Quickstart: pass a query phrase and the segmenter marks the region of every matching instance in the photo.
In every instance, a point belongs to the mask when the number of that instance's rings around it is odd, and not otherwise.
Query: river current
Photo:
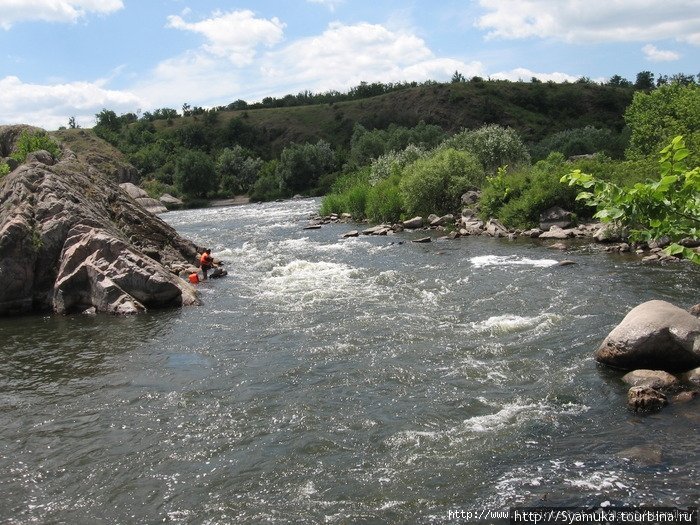
[[[689,265],[645,265],[635,257],[605,254],[582,245],[563,253],[531,240],[506,241],[479,237],[419,244],[409,242],[419,234],[342,239],[356,224],[327,225],[317,231],[302,229],[320,201],[308,200],[166,213],[163,219],[225,261],[230,276],[199,285],[204,305],[122,318],[103,315],[33,316],[0,320],[0,523],[440,523],[460,512],[495,512],[518,506],[664,505],[686,507],[700,502],[700,401],[671,405],[659,413],[642,416],[628,411],[620,374],[596,365],[591,353],[631,308],[648,299],[664,299],[686,308],[700,301],[700,270]],[[565,257],[577,265],[556,266]]]

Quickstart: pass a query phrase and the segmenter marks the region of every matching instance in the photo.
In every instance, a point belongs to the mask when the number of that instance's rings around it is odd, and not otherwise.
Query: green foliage
[[[220,180],[221,190],[225,195],[232,195],[248,193],[255,182],[264,163],[260,158],[251,158],[251,153],[243,149],[239,144],[231,148],[225,148],[218,156],[216,160],[216,170]]]
[[[415,126],[411,128],[390,124],[386,130],[376,129],[370,131],[356,123],[350,143],[350,166],[361,167],[369,164],[385,154],[404,150],[410,145],[428,149],[437,146],[445,137],[445,133],[439,126],[429,125],[422,121]]]
[[[440,149],[432,156],[420,159],[405,168],[399,185],[407,213],[411,215],[426,215],[432,213],[441,214],[453,212],[459,208],[461,196],[464,192],[474,187],[480,187],[484,177],[483,169],[475,156],[469,153],[452,149]]]
[[[683,135],[688,146],[693,151],[700,151],[700,86],[696,84],[671,83],[649,92],[636,92],[631,103],[625,112],[624,117],[631,131],[630,143],[627,152],[628,158],[637,158],[650,155],[659,150],[676,135]]]
[[[0,179],[10,173],[10,168],[8,164],[4,163],[0,163]]]
[[[178,196],[179,192],[176,187],[172,185],[166,184],[158,180],[152,179],[148,179],[140,182],[140,187],[145,191],[146,191],[149,197],[157,199],[164,194],[167,193],[174,196]]]
[[[366,217],[373,222],[392,223],[399,221],[403,215],[405,206],[403,196],[399,187],[400,181],[400,175],[395,175],[387,179],[384,179],[369,188],[365,207]]]
[[[408,165],[421,158],[425,157],[429,154],[422,148],[411,144],[401,151],[392,151],[382,155],[372,161],[370,169],[370,181],[373,185],[398,174]]]
[[[540,161],[531,167],[525,167],[508,174],[505,169],[500,169],[497,175],[489,178],[483,189],[479,205],[481,216],[485,219],[495,217],[509,227],[527,229],[538,225],[540,214],[550,207],[557,206],[573,211],[577,214],[581,211],[585,212],[585,207],[575,204],[576,191],[558,183],[562,172],[566,169],[564,157],[559,153],[552,153],[546,160]]]
[[[631,241],[647,241],[667,237],[672,241],[677,241],[685,237],[700,238],[700,167],[689,168],[688,161],[691,154],[682,136],[677,136],[660,153],[659,167],[660,175],[658,180],[635,184],[632,188],[622,188],[615,184],[598,179],[579,170],[575,170],[561,178],[561,182],[565,182],[572,186],[582,186],[586,191],[579,192],[577,199],[597,208],[595,217],[605,222],[617,223],[629,229]],[[666,253],[674,255],[681,253],[695,262],[700,263],[700,255],[674,243]]]
[[[622,137],[608,129],[599,129],[592,126],[566,130],[552,134],[541,141],[531,149],[533,159],[539,160],[546,158],[549,153],[554,151],[562,153],[566,157],[585,154],[602,153],[614,158],[622,158],[624,154],[625,143]]]
[[[258,174],[258,178],[253,185],[250,194],[251,200],[258,202],[276,200],[287,196],[282,187],[282,182],[276,172],[278,163],[276,160],[267,162],[263,165]]]
[[[332,193],[324,197],[321,204],[321,213],[325,215],[332,213],[350,213],[355,220],[361,220],[365,218],[366,214],[367,197],[371,187],[369,183],[369,167],[365,167],[359,171],[345,174],[339,177],[334,184]]]
[[[176,187],[180,193],[188,197],[195,198],[205,198],[211,192],[216,190],[218,186],[218,179],[216,175],[214,163],[209,156],[200,151],[193,150],[183,152],[177,159],[175,165],[174,182]]]
[[[283,150],[277,166],[277,175],[281,181],[284,189],[290,192],[301,192],[306,191],[314,187],[322,175],[334,172],[336,166],[335,155],[329,144],[324,141],[319,141],[315,144],[306,143],[301,145],[293,144]]]
[[[24,162],[28,154],[40,150],[48,151],[54,158],[59,158],[61,153],[60,148],[57,143],[50,138],[47,133],[43,131],[31,132],[25,130],[20,135],[15,145],[15,150],[11,157],[20,163]]]
[[[475,155],[482,165],[487,174],[494,174],[499,167],[508,165],[514,167],[521,164],[529,164],[530,156],[520,137],[515,130],[492,124],[484,126],[475,130],[464,130],[443,142],[439,147],[446,149],[450,148],[470,152]]]

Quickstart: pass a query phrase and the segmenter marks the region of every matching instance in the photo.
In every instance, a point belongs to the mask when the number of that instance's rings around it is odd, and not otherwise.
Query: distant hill
[[[190,125],[206,125],[210,134],[225,129],[233,119],[243,135],[247,134],[258,153],[267,158],[277,156],[285,146],[292,142],[314,142],[323,138],[336,148],[347,148],[356,122],[369,129],[384,129],[391,124],[412,127],[420,121],[437,125],[450,132],[455,132],[462,128],[474,128],[491,123],[512,127],[519,132],[526,144],[534,144],[551,134],[568,129],[593,126],[619,132],[624,128],[623,114],[633,97],[634,87],[604,86],[592,83],[534,83],[499,81],[473,81],[466,82],[419,86],[364,99],[304,106],[269,108],[253,108],[216,112],[216,119],[207,119],[202,115],[155,121],[156,127],[161,130],[168,128],[175,130]]]

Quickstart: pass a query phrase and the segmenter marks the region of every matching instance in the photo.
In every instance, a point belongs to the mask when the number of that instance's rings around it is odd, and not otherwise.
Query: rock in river
[[[687,371],[700,365],[700,319],[686,311],[667,302],[658,300],[652,300],[633,308],[622,321],[606,338],[595,353],[595,359],[604,364],[627,370],[642,369],[664,370],[670,372]]]

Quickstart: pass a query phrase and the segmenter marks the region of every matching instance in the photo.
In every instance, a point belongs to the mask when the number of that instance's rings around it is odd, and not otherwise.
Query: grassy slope
[[[52,132],[51,135],[64,144],[74,152],[81,161],[96,168],[111,177],[117,179],[119,173],[125,170],[134,169],[128,162],[122,152],[104,140],[96,136],[92,130],[88,129],[65,129]]]
[[[535,143],[550,134],[567,129],[590,125],[620,130],[625,126],[622,116],[633,95],[632,89],[586,84],[517,83],[501,81],[490,81],[422,86],[366,99],[328,104],[281,108],[267,108],[219,112],[216,127],[223,128],[231,118],[241,118],[248,124],[261,131],[270,143],[270,150],[277,154],[290,142],[314,141],[324,139],[336,147],[347,147],[355,123],[360,123],[369,129],[386,127],[391,123],[410,127],[422,120],[451,132],[464,128],[475,128],[487,123],[495,123],[516,129],[527,143]],[[190,117],[173,120],[173,130],[196,119],[200,123],[203,117]],[[166,121],[156,121],[156,126],[161,129],[167,126]]]

